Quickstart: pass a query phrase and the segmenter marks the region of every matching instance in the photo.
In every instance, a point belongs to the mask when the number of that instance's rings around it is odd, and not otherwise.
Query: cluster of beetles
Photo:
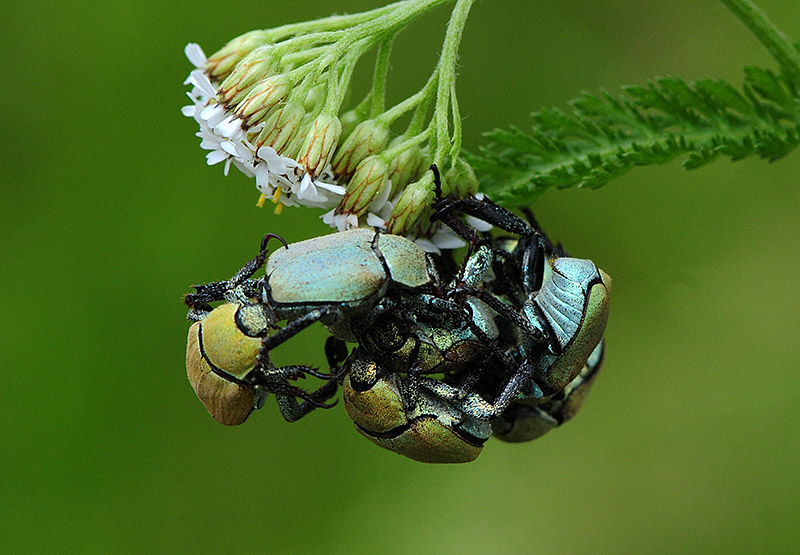
[[[185,298],[192,324],[188,334],[187,373],[195,392],[213,418],[225,425],[241,424],[273,394],[284,419],[295,422],[316,408],[327,408],[341,386],[344,407],[360,433],[379,446],[422,462],[453,463],[474,461],[491,435],[508,442],[530,442],[575,416],[598,374],[602,361],[611,279],[590,260],[571,258],[544,235],[530,212],[525,220],[485,198],[437,199],[433,216],[468,241],[467,254],[458,262],[449,253],[432,257],[405,237],[359,228],[289,244],[273,233],[264,236],[259,253],[230,279],[196,286]],[[327,373],[306,365],[275,366],[270,359],[271,351],[318,321],[331,333],[323,346],[329,366]],[[501,234],[480,233],[467,224],[466,214],[492,224]],[[323,384],[312,392],[297,386],[298,379],[308,376],[319,378]],[[268,244],[279,246],[269,255]]]

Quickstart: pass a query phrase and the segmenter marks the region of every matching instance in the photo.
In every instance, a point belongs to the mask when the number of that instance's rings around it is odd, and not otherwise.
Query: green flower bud
[[[365,121],[366,115],[366,111],[361,109],[361,105],[342,114],[340,117],[342,124],[342,137],[348,137],[353,132],[357,125]],[[364,107],[366,108],[367,104],[365,103]]]
[[[236,107],[235,114],[244,121],[246,125],[253,126],[261,122],[270,111],[286,99],[292,88],[292,81],[283,74],[272,76],[262,80],[252,88],[246,98]]]
[[[346,192],[336,211],[339,214],[345,213],[360,216],[367,212],[368,208],[379,195],[387,183],[389,164],[382,156],[369,156],[360,163],[347,186]]]
[[[304,166],[307,172],[311,174],[312,178],[317,176],[327,165],[333,153],[341,134],[342,124],[336,115],[322,112],[313,122],[299,151],[297,159],[300,164]]]
[[[428,171],[417,181],[408,185],[403,191],[394,206],[387,224],[387,232],[393,234],[406,235],[413,230],[420,222],[425,214],[430,212],[435,196],[433,172]]]
[[[426,163],[426,159],[422,149],[419,145],[414,145],[403,150],[397,155],[393,157],[390,164],[389,177],[391,181],[391,191],[388,198],[394,198],[396,194],[412,181],[418,178]],[[397,137],[389,146],[390,149],[394,145],[403,141],[406,137]]]
[[[459,157],[456,161],[454,166],[449,169],[443,177],[442,184],[442,197],[452,196],[456,198],[463,198],[477,194],[478,188],[478,180],[472,168],[464,159]]]
[[[302,102],[291,100],[281,108],[272,112],[266,119],[264,129],[260,132],[255,141],[256,147],[269,146],[273,148],[280,154],[285,154],[287,146],[295,136],[300,127],[305,114]]]
[[[384,149],[388,141],[389,135],[389,126],[377,120],[368,120],[359,124],[341,145],[334,156],[332,163],[334,174],[344,180],[349,179],[360,163],[367,157]]]
[[[226,78],[234,67],[239,62],[252,51],[256,48],[264,44],[265,36],[265,32],[261,30],[256,30],[244,34],[230,41],[221,49],[210,57],[207,62],[206,69],[206,73],[212,81],[220,81]]]
[[[220,86],[219,93],[222,103],[228,106],[235,106],[245,99],[254,87],[277,68],[277,61],[274,55],[274,46],[267,45],[256,49],[239,62]]]
[[[304,107],[307,112],[314,112],[320,102],[325,100],[326,94],[325,96],[326,88],[322,84],[315,86],[309,91],[304,100]]]

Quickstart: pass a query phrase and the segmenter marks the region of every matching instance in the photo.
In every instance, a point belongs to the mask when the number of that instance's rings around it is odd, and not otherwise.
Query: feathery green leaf
[[[482,180],[481,188],[499,202],[511,206],[528,205],[550,187],[598,187],[633,167],[659,164],[684,155],[683,165],[688,169],[700,167],[721,155],[736,160],[753,155],[772,160],[785,156],[800,143],[800,99],[792,82],[772,71],[751,67],[745,69],[745,84],[741,91],[721,79],[705,79],[689,83],[677,77],[660,78],[641,86],[624,86],[622,95],[616,97],[604,91],[598,94],[584,93],[571,102],[571,114],[558,109],[542,109],[533,114],[533,128],[529,133],[516,128],[487,132],[489,143],[467,157]]]

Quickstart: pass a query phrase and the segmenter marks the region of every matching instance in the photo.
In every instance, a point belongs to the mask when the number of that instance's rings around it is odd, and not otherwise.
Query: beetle
[[[522,400],[518,400],[510,404],[506,410],[491,421],[491,426],[495,437],[508,442],[524,442],[537,439],[555,427],[559,426],[574,417],[580,409],[588,394],[601,368],[604,352],[604,341],[601,340],[590,356],[581,372],[566,386],[545,403],[531,405]]]
[[[375,444],[420,462],[437,463],[453,463],[470,462],[479,455],[485,442],[491,436],[491,426],[486,422],[470,417],[440,397],[424,390],[419,390],[412,395],[408,388],[407,378],[395,373],[379,379],[365,391],[353,388],[350,375],[344,376],[343,397],[345,409],[359,432]]]
[[[612,279],[591,261],[567,257],[564,250],[549,241],[531,215],[531,224],[485,198],[441,199],[438,189],[434,215],[464,238],[475,234],[456,216],[461,213],[472,215],[513,234],[515,239],[504,244],[505,248],[494,249],[493,270],[497,280],[488,283],[486,288],[462,287],[453,289],[455,294],[471,295],[483,300],[502,318],[514,324],[515,331],[505,340],[505,351],[516,359],[508,369],[494,369],[494,374],[506,374],[505,380],[495,392],[481,391],[482,395],[467,393],[444,382],[427,380],[423,384],[434,394],[459,404],[461,410],[476,418],[487,420],[500,416],[513,401],[522,400],[534,404],[545,403],[574,380],[579,374],[602,339],[608,318],[608,302]],[[486,401],[485,396],[494,396],[493,402]],[[477,368],[475,372],[484,373],[486,368]],[[494,291],[505,296],[507,304]]]
[[[243,423],[254,409],[261,408],[267,395],[273,393],[283,416],[287,421],[295,421],[317,407],[330,407],[322,402],[336,393],[336,384],[332,375],[324,374],[303,366],[277,367],[260,364],[262,339],[271,323],[270,309],[262,303],[225,303],[210,311],[190,327],[187,344],[186,364],[188,377],[198,397],[215,420],[226,425],[237,425]],[[329,379],[327,383],[310,394],[288,382],[307,374]],[[304,400],[298,405],[297,398]]]
[[[269,352],[315,322],[320,320],[338,340],[379,344],[373,337],[382,326],[372,326],[382,315],[394,313],[402,305],[401,315],[438,300],[427,291],[434,291],[439,279],[430,258],[409,239],[365,229],[354,229],[288,245],[282,238],[273,234],[263,236],[260,253],[229,280],[195,286],[195,292],[185,296],[189,319],[204,324],[190,328],[187,356],[187,370],[196,392],[214,417],[224,423],[240,423],[262,403],[264,394],[275,393],[284,418],[292,422],[307,413],[312,406],[327,406],[319,402],[330,390],[309,394],[287,382],[307,374],[329,378],[305,366],[273,367]],[[267,244],[274,237],[285,246],[268,257]],[[461,308],[439,299],[438,305],[466,315]],[[265,276],[256,280],[252,276],[266,264]],[[209,337],[220,346],[209,355]],[[226,301],[231,307],[211,307],[217,301]],[[240,317],[246,313],[255,325],[251,326]],[[276,323],[284,320],[288,323],[276,331]],[[234,354],[226,358],[221,355],[226,349]],[[304,404],[298,405],[295,398],[303,398]]]

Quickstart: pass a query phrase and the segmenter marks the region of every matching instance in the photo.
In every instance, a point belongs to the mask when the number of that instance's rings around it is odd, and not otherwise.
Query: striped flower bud
[[[313,122],[300,148],[297,160],[313,178],[320,174],[330,160],[341,134],[342,124],[336,115],[323,112]]]
[[[414,145],[405,149],[391,159],[389,173],[389,179],[391,182],[391,191],[388,198],[394,198],[396,194],[412,181],[418,178],[426,163],[426,160],[422,150],[418,145]],[[402,142],[405,137],[397,137],[389,147],[396,143]]]
[[[252,51],[263,44],[265,39],[265,32],[261,30],[256,30],[244,34],[230,41],[221,49],[209,58],[206,65],[206,72],[212,81],[220,81],[226,78],[234,67],[239,62]]]
[[[342,137],[347,137],[355,130],[356,126],[366,120],[366,114],[364,110],[360,109],[360,107],[356,107],[340,115],[340,120],[342,124]]]
[[[233,107],[245,99],[254,87],[277,68],[277,62],[274,55],[274,46],[266,45],[254,50],[238,63],[230,74],[221,84],[219,90],[219,97],[222,104]]]
[[[348,185],[345,194],[336,211],[339,214],[353,214],[360,216],[366,213],[371,204],[380,194],[387,183],[389,164],[382,156],[372,156],[366,158],[359,164]]]
[[[302,103],[294,100],[290,100],[281,108],[272,112],[265,121],[265,126],[254,141],[257,148],[264,146],[270,146],[279,154],[285,155],[286,146],[292,141],[300,127],[305,114]]]
[[[235,114],[244,121],[246,125],[252,127],[261,122],[273,108],[286,99],[292,88],[292,81],[283,74],[277,74],[262,80],[252,88],[244,100],[236,107]]]
[[[430,211],[435,198],[433,173],[428,171],[417,181],[408,185],[403,191],[394,206],[387,224],[387,232],[392,234],[407,235],[421,222],[423,216]]]
[[[384,149],[388,141],[389,135],[389,126],[377,120],[368,120],[359,124],[340,146],[333,158],[332,163],[334,175],[345,181],[351,177],[360,163],[367,157]]]
[[[443,178],[442,187],[442,197],[452,196],[456,198],[463,198],[475,195],[478,189],[478,181],[472,168],[465,160],[459,157],[456,161],[455,165],[447,171]]]

